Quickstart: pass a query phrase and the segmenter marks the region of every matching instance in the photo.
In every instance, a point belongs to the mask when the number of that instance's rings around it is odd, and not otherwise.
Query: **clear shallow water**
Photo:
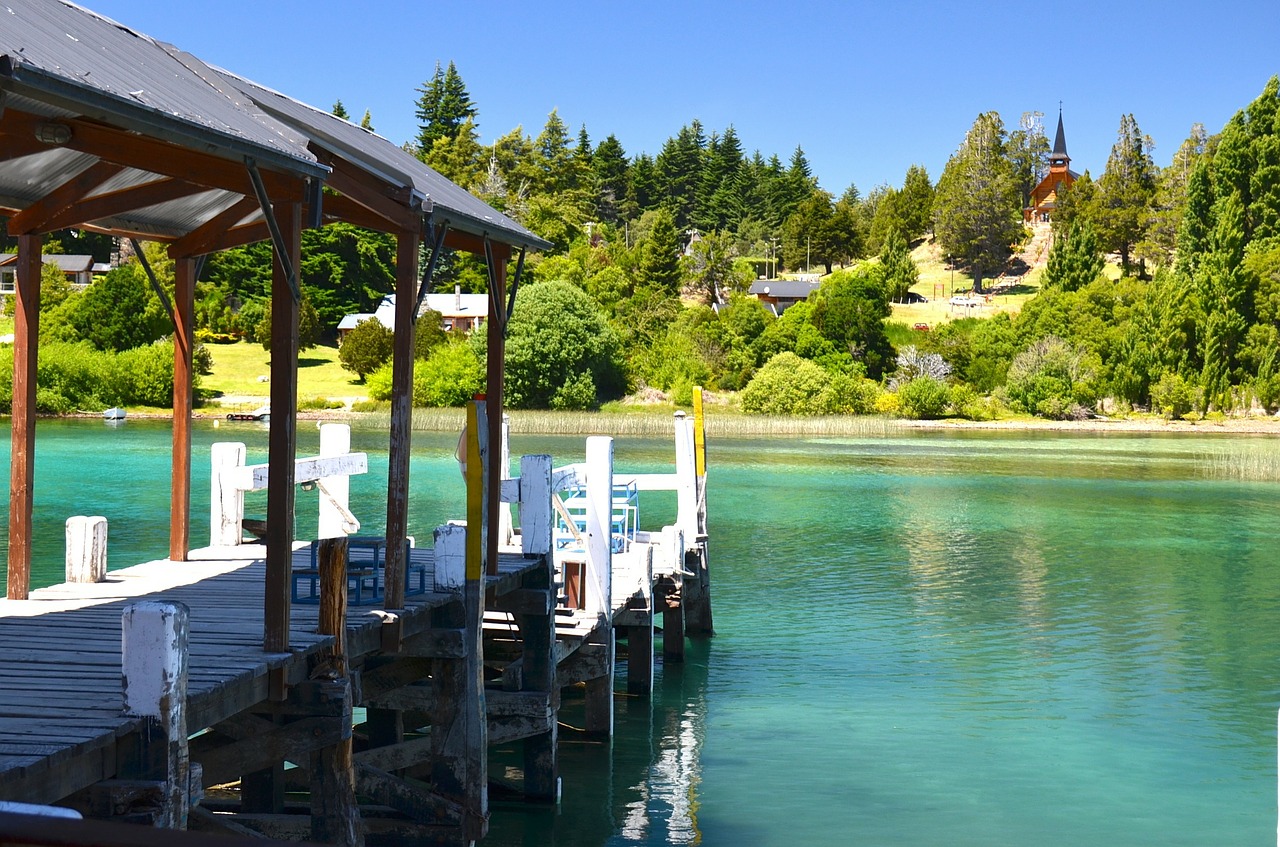
[[[1280,704],[1280,484],[1237,479],[1275,460],[1280,440],[924,432],[895,439],[731,441],[710,444],[710,514],[716,638],[693,646],[683,667],[662,667],[653,703],[621,697],[613,750],[564,734],[565,799],[558,811],[497,801],[489,844],[869,844],[1264,844],[1275,836],[1276,709]],[[164,556],[167,545],[168,426],[131,421],[119,430],[79,421],[40,423],[37,468],[36,582],[61,579],[62,521],[73,513],[107,514],[113,567]],[[452,435],[416,434],[411,529],[420,538],[461,509]],[[249,444],[251,462],[265,457],[266,429],[254,425],[197,429],[193,540],[200,544],[206,531],[208,444],[232,436]],[[666,442],[627,440],[616,445],[619,469],[658,470],[672,459]],[[355,448],[371,452],[371,474],[352,487],[373,502],[386,477],[385,433],[356,432]],[[512,453],[551,452],[559,463],[581,457],[582,439],[516,437]],[[642,524],[669,521],[672,506],[656,495],[642,502]],[[314,494],[299,494],[299,535],[313,525]],[[304,424],[299,452],[314,452],[319,436]],[[370,532],[382,528],[384,516],[355,510]],[[563,720],[580,726],[571,701]]]

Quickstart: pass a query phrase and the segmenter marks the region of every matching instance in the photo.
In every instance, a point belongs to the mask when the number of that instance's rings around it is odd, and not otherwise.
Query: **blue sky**
[[[745,148],[786,159],[801,145],[823,187],[838,195],[853,181],[864,194],[880,183],[899,185],[908,166],[922,163],[934,181],[978,113],[996,109],[1012,129],[1025,111],[1042,111],[1051,140],[1061,100],[1073,168],[1101,174],[1122,114],[1133,113],[1141,129],[1156,141],[1155,160],[1164,166],[1196,121],[1215,133],[1280,70],[1276,2],[1161,3],[1135,1],[1043,3],[903,2],[849,3],[802,0],[780,3],[648,0],[644,2],[439,2],[299,0],[80,0],[97,12],[311,104],[327,108],[339,97],[357,120],[369,108],[377,132],[399,143],[415,136],[415,92],[437,63],[455,62],[477,106],[481,141],[489,142],[519,125],[535,137],[553,107],[574,131],[584,122],[594,142],[615,133],[628,153],[657,153],[664,140],[696,117],[709,132],[734,124]]]

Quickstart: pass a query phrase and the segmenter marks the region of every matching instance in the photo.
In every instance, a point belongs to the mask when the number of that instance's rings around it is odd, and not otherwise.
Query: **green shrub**
[[[1012,404],[1020,410],[1044,417],[1059,419],[1087,417],[1096,401],[1096,386],[1098,367],[1096,356],[1090,355],[1057,337],[1049,336],[1036,342],[1015,357],[1008,370],[1006,390]]]
[[[879,384],[860,375],[840,373],[831,376],[824,405],[828,413],[839,414],[869,415],[875,413],[876,400],[881,392]]]
[[[913,419],[936,419],[944,415],[949,403],[949,391],[945,383],[928,376],[919,376],[899,386],[897,392],[900,404],[900,415]]]
[[[359,322],[343,339],[339,351],[339,360],[343,368],[356,374],[361,381],[391,359],[394,348],[394,333],[374,317]]]
[[[450,407],[461,406],[478,392],[483,390],[485,375],[483,364],[467,341],[459,339],[436,347],[427,360],[416,363],[414,379],[413,400],[415,406],[426,407]]]
[[[388,405],[386,401],[364,400],[353,402],[351,409],[355,412],[372,412],[387,411]]]
[[[1181,375],[1174,373],[1165,373],[1156,384],[1151,387],[1151,398],[1153,411],[1161,412],[1167,419],[1179,419],[1198,406],[1197,388],[1185,380]]]
[[[393,369],[393,363],[388,361],[366,377],[365,382],[366,389],[371,399],[382,401],[390,400],[392,395]],[[422,364],[418,362],[415,366],[415,374],[421,370]]]
[[[595,384],[589,372],[583,372],[568,379],[564,385],[553,395],[550,405],[553,410],[562,411],[583,411],[595,407],[597,401]]]
[[[317,396],[310,398],[298,399],[298,411],[314,411],[338,409],[343,409],[345,405],[342,401],[332,400],[323,396]]]
[[[827,372],[813,362],[802,359],[794,353],[779,353],[761,368],[742,393],[741,401],[744,412],[755,414],[812,416],[826,413],[827,391],[831,378]]]
[[[103,398],[109,404],[133,404],[162,407],[171,406],[173,399],[173,348],[171,343],[165,342],[132,349],[119,354],[115,362],[118,377],[115,383],[120,389],[121,396],[117,399]]]

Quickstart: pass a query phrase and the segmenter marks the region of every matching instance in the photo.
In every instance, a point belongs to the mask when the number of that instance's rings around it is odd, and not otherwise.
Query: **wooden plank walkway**
[[[264,548],[260,545],[193,550],[191,562],[156,561],[109,573],[106,583],[63,584],[33,591],[28,601],[0,600],[0,680],[0,799],[49,804],[115,774],[116,741],[137,729],[138,720],[122,715],[121,619],[124,608],[142,599],[185,603],[190,611],[188,710],[190,732],[211,726],[267,699],[273,670],[292,684],[306,679],[307,658],[332,642],[332,637],[316,635],[319,605],[292,603],[288,653],[263,653]],[[377,652],[385,614],[375,605],[348,608],[349,651]],[[429,592],[408,597],[400,619],[401,637],[407,638],[429,629],[430,611],[459,599],[457,594]],[[498,576],[487,577],[487,586],[499,594],[518,585],[521,575],[538,564],[517,554],[500,556]],[[413,548],[409,564],[427,567],[427,586],[435,585],[431,549]],[[294,552],[294,568],[310,566],[310,549],[303,543]]]

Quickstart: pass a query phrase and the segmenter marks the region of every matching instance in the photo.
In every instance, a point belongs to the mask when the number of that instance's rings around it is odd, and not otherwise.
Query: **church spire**
[[[1064,168],[1071,161],[1066,149],[1065,136],[1062,117],[1061,105],[1059,114],[1053,149],[1049,157],[1050,166],[1061,163]]]

